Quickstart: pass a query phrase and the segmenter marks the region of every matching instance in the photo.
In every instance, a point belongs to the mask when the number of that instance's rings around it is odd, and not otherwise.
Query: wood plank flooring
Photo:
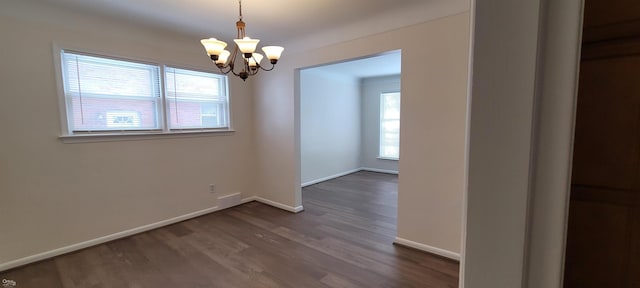
[[[397,196],[397,176],[370,172],[360,172],[303,188],[304,212],[293,214],[259,203],[253,202],[154,230],[0,273],[0,278],[17,281],[16,288],[154,287],[236,287],[240,288],[261,287],[330,287],[339,288],[362,287],[457,287],[459,266],[456,262],[404,247],[392,245],[395,235]]]

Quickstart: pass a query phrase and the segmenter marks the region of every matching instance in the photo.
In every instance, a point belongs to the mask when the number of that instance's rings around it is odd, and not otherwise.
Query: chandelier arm
[[[255,69],[251,69],[253,68],[249,66],[249,60],[243,58],[244,66],[244,72],[248,73],[249,76],[251,76],[255,75],[254,70]]]
[[[230,73],[232,69],[231,68],[229,65],[224,65],[226,66],[216,66],[219,68],[220,72],[224,74],[225,75],[229,74],[229,71]],[[227,69],[226,71],[224,70]]]
[[[236,45],[232,53],[232,55],[229,61],[228,62],[228,63],[233,64],[235,63],[238,53],[239,49]]]
[[[229,67],[230,67],[229,73],[230,72],[234,75],[240,77],[240,73],[242,72],[236,72],[235,69],[234,65],[231,64]]]
[[[252,76],[257,74],[260,70],[257,65],[256,67],[252,67],[248,68],[250,69],[250,75]]]
[[[251,74],[251,71],[246,69],[247,68],[243,68],[243,70],[239,72],[236,72],[233,63],[229,64],[230,69],[227,73],[231,72],[234,75],[240,78],[244,81],[250,76],[254,75],[255,74]],[[246,67],[246,64],[245,65]]]
[[[238,53],[238,47],[236,46],[233,51],[232,54],[231,58],[228,60],[228,64],[225,66],[229,67],[229,71],[227,71],[227,75],[230,71],[233,75],[240,77],[240,73],[242,72],[236,72],[235,69],[235,63]]]
[[[263,67],[262,65],[258,65],[258,69],[259,68],[264,71],[271,71],[275,68],[275,64],[272,64],[271,68],[267,68],[269,69]]]

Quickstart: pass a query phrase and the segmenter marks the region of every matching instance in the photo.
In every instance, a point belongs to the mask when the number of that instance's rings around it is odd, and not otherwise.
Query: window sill
[[[62,135],[58,138],[64,143],[70,144],[75,143],[107,142],[130,141],[164,139],[181,138],[203,137],[216,136],[225,136],[234,134],[235,130],[231,129],[221,129],[219,130],[196,130],[182,131],[160,132],[162,131],[154,132],[130,132],[117,134],[107,133],[85,133],[70,135]]]
[[[382,160],[398,161],[399,161],[399,158],[396,158],[382,157],[379,156],[375,158]]]

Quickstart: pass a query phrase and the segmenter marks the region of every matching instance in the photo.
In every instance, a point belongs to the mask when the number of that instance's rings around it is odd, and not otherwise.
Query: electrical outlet
[[[211,193],[215,193],[215,184],[210,184],[209,187],[209,192]]]

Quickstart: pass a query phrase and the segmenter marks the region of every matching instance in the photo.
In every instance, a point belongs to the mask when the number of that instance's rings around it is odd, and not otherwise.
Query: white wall
[[[1,59],[0,82],[4,96],[0,116],[4,129],[0,150],[0,265],[26,256],[214,206],[215,198],[206,193],[208,183],[215,182],[220,195],[243,191],[247,197],[257,187],[261,196],[290,205],[300,205],[298,162],[299,104],[295,69],[403,48],[403,70],[412,73],[403,77],[403,84],[416,106],[403,102],[403,115],[409,113],[408,119],[403,120],[403,135],[418,140],[431,136],[436,138],[403,145],[403,153],[420,159],[402,165],[399,235],[421,243],[457,251],[459,237],[450,236],[460,227],[457,216],[462,208],[450,204],[458,202],[461,156],[458,116],[464,109],[458,104],[466,81],[459,76],[465,73],[469,13],[462,14],[314,50],[297,53],[287,50],[280,66],[257,81],[256,111],[252,111],[252,87],[231,79],[232,117],[237,133],[227,136],[82,144],[62,144],[57,137],[61,131],[52,52],[53,43],[120,56],[162,61],[195,68],[211,69],[196,39],[99,16],[59,10],[42,3],[30,4],[25,1],[4,1],[0,10]],[[579,29],[575,22],[581,1],[546,1],[551,6],[574,6],[547,10],[554,20],[548,23],[548,45],[544,60],[546,72],[562,73],[557,79],[545,76],[544,95],[562,94],[546,99],[540,112],[547,121],[540,123],[537,157],[539,163],[536,193],[532,213],[530,287],[560,287],[564,232],[566,186],[571,132],[573,86],[565,85],[574,78]],[[469,245],[471,253],[485,250],[491,256],[464,264],[470,275],[469,287],[500,287],[522,273],[508,274],[518,268],[521,250],[484,240],[486,245]],[[522,201],[521,189],[502,189],[495,193],[482,193],[471,203],[478,221],[470,224],[471,229],[508,242],[509,237],[480,230],[501,227],[491,221],[496,207],[500,213],[513,199],[510,194]],[[529,37],[517,31],[505,32],[504,28],[520,23],[519,10],[504,2],[498,13],[513,15],[502,25],[489,28],[499,36],[483,38],[485,48],[509,41],[512,36]],[[496,109],[503,114],[513,102],[484,98],[485,104],[503,103],[505,107],[490,105],[473,111],[478,117],[508,120],[495,127],[503,129],[516,114],[490,116]],[[489,129],[485,121],[471,134],[501,143],[497,130]],[[519,201],[502,219],[522,223]],[[522,228],[517,225],[505,225],[502,230],[521,236]],[[509,278],[496,285],[482,279],[486,277]],[[481,140],[477,148],[486,149],[491,143]],[[423,114],[426,109],[444,109],[439,113]],[[553,70],[551,63],[560,63],[565,70]],[[482,13],[487,13],[488,2],[482,2]],[[519,122],[508,130],[519,133]],[[493,68],[483,77],[488,77],[498,69]],[[485,15],[480,22],[494,21]],[[502,261],[507,253],[513,262]],[[505,195],[505,201],[490,201]],[[425,164],[424,160],[434,161],[435,165]],[[445,166],[437,172],[435,164]],[[445,209],[433,209],[437,205],[444,205]],[[442,231],[443,238],[433,238]],[[485,164],[495,159],[484,158]],[[535,15],[535,7],[527,11]],[[416,178],[427,175],[424,181]]]
[[[472,98],[468,202],[467,231],[463,280],[464,287],[502,287],[563,288],[563,271],[570,185],[572,147],[576,102],[582,27],[583,0],[560,1],[544,0],[524,4],[511,1],[479,1],[475,3],[477,15],[473,49],[474,80],[470,93]]]
[[[463,280],[465,288],[509,288],[522,287],[524,280],[528,206],[533,149],[534,105],[537,64],[540,1],[512,1],[508,0],[488,1],[477,0],[475,4],[474,38],[472,65],[468,177],[466,231]]]
[[[400,74],[393,76],[386,76],[367,78],[361,79],[362,111],[361,167],[368,169],[373,169],[394,172],[398,172],[398,161],[394,160],[390,160],[378,159],[379,154],[380,120],[380,94],[387,92],[399,92],[401,87]]]
[[[359,79],[317,71],[313,69],[305,69],[300,71],[301,153],[301,180],[303,184],[311,182],[358,169],[360,165],[361,108]]]
[[[580,59],[583,6],[583,0],[560,1],[544,0],[544,10],[541,52],[538,57],[538,62],[542,67],[538,72],[539,85],[537,86],[538,102],[536,130],[535,170],[530,199],[528,264],[527,287],[561,288],[563,279],[563,269],[570,189],[572,152],[577,91],[577,84]]]
[[[28,1],[3,1],[0,10],[0,35],[2,35],[0,81],[3,99],[0,109],[3,136],[0,144],[0,265],[29,256],[215,206],[217,197],[241,191],[246,198],[253,190],[254,169],[252,93],[250,86],[232,79],[230,84],[233,126],[238,131],[230,135],[136,141],[65,144],[60,141],[61,128],[53,56],[53,44],[93,52],[154,61],[214,71],[198,40],[168,32],[128,24],[124,21],[55,8],[39,2],[35,4]],[[209,183],[215,183],[219,195],[209,194]]]
[[[464,184],[465,150],[465,128],[468,50],[469,46],[469,12],[459,14],[392,31],[312,50],[286,51],[276,70],[263,74],[254,82],[257,161],[259,196],[293,207],[301,206],[299,163],[300,103],[296,69],[381,53],[385,51],[402,49],[402,98],[401,143],[402,158],[399,169],[402,173],[399,183],[398,237],[458,254],[461,250],[462,206]]]

